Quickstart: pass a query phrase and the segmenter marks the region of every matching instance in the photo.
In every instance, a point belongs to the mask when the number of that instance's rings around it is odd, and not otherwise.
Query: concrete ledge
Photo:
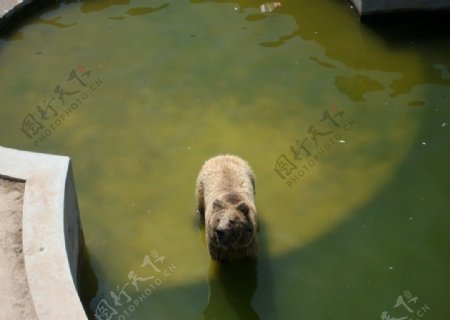
[[[38,319],[87,319],[78,295],[78,269],[83,240],[76,195],[70,161],[68,157],[34,153],[0,147],[0,175],[7,178],[25,181],[25,190],[23,196],[22,242],[26,276],[36,315]]]
[[[51,5],[51,4],[58,5],[59,1],[57,0],[0,0],[0,34],[4,34],[6,33],[17,24],[19,24],[28,16],[34,12],[44,7]]]
[[[2,18],[8,15],[12,10],[13,9],[17,7],[23,3],[23,1],[19,0],[0,0],[0,18]]]
[[[395,13],[413,11],[431,11],[450,10],[450,0],[350,0],[353,4],[360,16],[364,16],[369,15],[378,14]]]

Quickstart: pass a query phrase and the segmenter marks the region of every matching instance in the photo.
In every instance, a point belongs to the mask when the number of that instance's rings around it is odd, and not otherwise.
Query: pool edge
[[[75,320],[88,319],[78,295],[79,279],[79,267],[80,257],[83,247],[83,237],[70,159],[69,157],[29,152],[6,148],[0,146],[0,174],[5,177],[25,181],[25,187],[23,205],[22,235],[23,251],[26,275],[34,309],[38,319],[71,319]]]

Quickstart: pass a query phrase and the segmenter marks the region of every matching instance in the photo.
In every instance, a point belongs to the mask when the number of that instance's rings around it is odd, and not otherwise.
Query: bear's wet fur
[[[257,231],[257,212],[255,204],[255,179],[254,174],[247,162],[236,156],[230,155],[219,155],[206,161],[200,171],[196,183],[197,209],[204,222],[207,246],[212,259],[222,261],[256,257],[257,245],[256,239]]]

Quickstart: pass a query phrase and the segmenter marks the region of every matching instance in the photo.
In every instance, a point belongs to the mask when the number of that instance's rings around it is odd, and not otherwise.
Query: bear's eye
[[[237,210],[238,210],[245,214],[246,216],[249,212],[249,207],[244,203],[242,203],[237,206]]]
[[[225,205],[224,202],[218,199],[216,199],[213,203],[213,209],[217,210],[224,209]]]

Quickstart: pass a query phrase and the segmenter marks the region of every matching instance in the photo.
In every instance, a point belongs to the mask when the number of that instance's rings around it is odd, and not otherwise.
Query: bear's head
[[[207,224],[207,234],[210,245],[226,250],[237,250],[249,246],[255,239],[257,226],[256,223],[256,210],[253,204],[237,193],[228,193],[219,198],[215,199],[212,206],[212,211]]]

